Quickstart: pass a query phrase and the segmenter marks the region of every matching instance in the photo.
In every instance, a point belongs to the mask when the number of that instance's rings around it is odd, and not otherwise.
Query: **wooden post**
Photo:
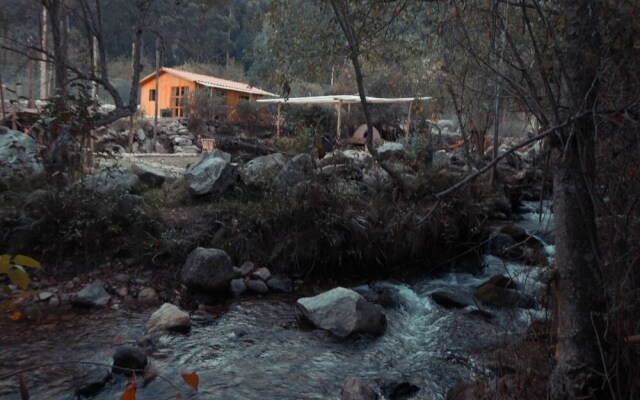
[[[409,104],[409,108],[408,113],[406,130],[405,135],[407,138],[410,132],[411,121],[411,117],[413,102],[412,100]]]
[[[277,121],[276,119],[277,134],[278,138],[281,134],[281,110],[282,104],[280,103],[278,103],[277,112]]]
[[[338,100],[337,107],[337,123],[336,140],[338,140],[340,139],[341,121],[341,109],[342,109],[340,100],[339,102]]]

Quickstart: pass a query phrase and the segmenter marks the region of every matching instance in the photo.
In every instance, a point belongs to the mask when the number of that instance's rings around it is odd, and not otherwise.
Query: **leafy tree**
[[[269,57],[276,64],[268,66],[282,80],[286,80],[289,75],[325,76],[336,65],[342,65],[343,60],[348,60],[352,64],[356,83],[368,129],[367,146],[374,155],[372,120],[366,98],[366,90],[363,71],[363,62],[378,60],[390,60],[398,62],[418,47],[413,39],[417,38],[423,25],[418,23],[418,16],[423,15],[425,2],[401,1],[388,2],[370,1],[335,0],[305,2],[297,0],[281,0],[272,2],[265,24],[270,30],[266,39]]]

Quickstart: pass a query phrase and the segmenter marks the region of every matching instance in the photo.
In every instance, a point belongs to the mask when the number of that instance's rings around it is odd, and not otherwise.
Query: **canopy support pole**
[[[341,106],[341,102],[338,102],[336,106],[337,108],[337,123],[336,140],[339,140],[340,138],[341,124],[341,111],[342,107]]]
[[[413,102],[412,100],[409,104],[409,108],[408,113],[406,130],[405,135],[405,137],[408,137],[410,132],[411,120],[411,114],[413,106]]]
[[[277,134],[278,138],[281,134],[281,110],[282,104],[280,103],[278,103],[277,112],[277,118],[276,122]]]

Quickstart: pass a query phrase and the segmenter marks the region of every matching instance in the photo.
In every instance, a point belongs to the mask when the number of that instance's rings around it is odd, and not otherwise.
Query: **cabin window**
[[[154,89],[150,89],[149,92],[149,101],[156,101],[156,90]]]
[[[188,87],[171,87],[171,96],[170,105],[172,112],[172,117],[185,117],[185,106],[188,99],[188,95],[189,91]]]
[[[249,96],[240,96],[240,99],[247,100],[247,101],[250,100]]]

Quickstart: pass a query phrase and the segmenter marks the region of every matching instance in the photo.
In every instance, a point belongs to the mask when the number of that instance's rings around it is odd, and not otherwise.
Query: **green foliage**
[[[42,269],[41,265],[38,261],[23,255],[17,255],[13,257],[8,254],[0,255],[0,276],[4,275],[8,278],[10,283],[18,289],[13,291],[7,284],[0,283],[0,312],[11,312],[9,319],[16,320],[21,317],[22,313],[18,310],[17,301],[31,297],[38,292],[28,290],[30,283],[30,278],[28,273],[25,268],[38,269]]]
[[[228,110],[224,96],[217,95],[216,92],[207,89],[197,88],[190,92],[188,101],[185,102],[185,107],[189,115],[200,119],[209,120],[215,118],[226,119],[228,112]]]
[[[282,152],[289,154],[297,154],[306,153],[313,154],[316,149],[316,142],[319,132],[316,128],[304,128],[289,136],[282,136],[274,139],[274,146]]]
[[[285,192],[274,190],[228,194],[213,201],[199,201],[195,204],[178,208],[179,216],[187,213],[192,216],[174,220],[162,233],[163,257],[168,265],[182,262],[194,247],[206,245],[224,249],[236,260],[250,259],[259,264],[269,265],[280,272],[301,272],[336,277],[352,274],[388,275],[400,266],[410,266],[423,273],[446,263],[448,258],[466,251],[474,242],[472,235],[482,219],[481,209],[464,194],[459,198],[452,198],[426,222],[420,222],[433,206],[423,200],[436,191],[447,187],[454,178],[445,181],[441,176],[419,175],[419,185],[400,199],[394,200],[394,192],[391,188],[378,191],[368,190],[358,179],[361,170],[355,167],[344,180],[318,176]]]
[[[274,124],[273,119],[273,107],[266,104],[258,103],[254,101],[250,101],[245,99],[241,99],[235,106],[235,112],[238,118],[238,122],[246,128],[249,132],[254,133],[262,129],[267,130],[273,129]]]

